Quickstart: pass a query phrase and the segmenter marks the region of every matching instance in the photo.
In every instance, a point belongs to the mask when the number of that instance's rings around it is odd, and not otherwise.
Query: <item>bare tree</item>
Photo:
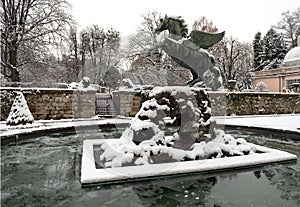
[[[104,70],[101,75],[101,76],[111,69],[111,67],[119,62],[119,58],[118,56],[120,45],[120,32],[114,29],[115,28],[111,28],[107,31],[106,36],[107,37],[106,44],[106,66]]]
[[[251,44],[247,43],[242,43],[235,39],[231,37],[230,38],[226,38],[222,40],[217,49],[219,53],[216,57],[217,64],[219,66],[225,87],[227,87],[227,82],[230,80],[236,80],[238,83],[243,85],[243,88],[249,88],[252,82],[248,79],[251,79],[250,72],[252,66],[253,56],[252,48]]]
[[[194,30],[198,30],[211,33],[215,33],[218,32],[218,28],[217,27],[213,25],[213,22],[208,20],[205,16],[203,16],[201,17],[195,21],[194,22],[192,28]]]
[[[126,56],[131,59],[134,59],[137,55],[141,55],[141,53],[145,53],[151,48],[159,43],[162,39],[155,33],[155,28],[159,25],[161,17],[163,16],[159,13],[155,11],[150,11],[144,15],[143,16],[143,20],[137,30],[136,34],[130,36],[129,41],[127,48],[129,52]]]
[[[34,58],[32,54],[27,54],[27,51],[31,51],[34,49],[37,51],[50,51],[57,43],[57,37],[61,37],[65,35],[66,28],[72,20],[71,16],[68,13],[69,5],[66,0],[1,0],[1,13],[0,17],[1,25],[1,72],[5,77],[9,78],[14,82],[19,82],[20,78],[19,71],[21,67],[27,64],[37,63],[42,64],[43,59],[38,57]]]
[[[89,31],[83,30],[80,33],[80,39],[79,52],[81,56],[82,72],[82,77],[86,76],[85,71],[85,65],[87,56],[90,50],[90,36],[88,32]]]
[[[300,7],[295,10],[296,11],[290,12],[291,11],[283,12],[282,15],[282,19],[278,22],[276,26],[273,26],[273,28],[277,29],[283,32],[285,36],[285,41],[289,44],[290,48],[296,47],[297,45],[297,38],[300,34]]]
[[[70,30],[69,38],[70,42],[70,57],[72,62],[71,69],[72,76],[74,77],[73,80],[75,81],[79,81],[80,64],[79,55],[79,40],[77,30],[76,28],[72,27]]]
[[[205,16],[201,16],[200,18],[194,21],[192,28],[194,30],[199,30],[204,32],[213,33],[217,33],[219,31],[217,27],[214,25],[212,21],[208,20]],[[215,56],[220,56],[220,53],[218,48],[221,48],[221,42],[218,42],[207,50]]]
[[[71,81],[74,81],[86,76],[90,77],[92,83],[99,83],[103,81],[104,76],[106,72],[115,67],[118,68],[117,64],[119,63],[120,32],[113,28],[105,29],[97,25],[94,25],[87,27],[78,33],[72,30],[71,31],[69,37],[68,45],[69,51],[65,53],[62,63],[63,66],[72,70],[76,78]]]

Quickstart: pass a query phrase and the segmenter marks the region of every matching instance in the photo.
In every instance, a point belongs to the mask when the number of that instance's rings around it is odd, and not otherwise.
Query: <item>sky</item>
[[[269,30],[272,25],[276,25],[282,18],[281,13],[287,11],[295,11],[300,5],[300,0],[204,0],[117,0],[69,0],[73,7],[72,11],[74,18],[78,23],[80,28],[96,24],[102,27],[107,28],[112,27],[120,31],[122,36],[126,36],[135,33],[142,20],[142,15],[154,10],[159,12],[163,15],[174,16],[182,16],[190,30],[193,22],[203,16],[212,21],[215,26],[221,31],[225,31],[227,36],[231,36],[241,41],[245,41],[252,42],[256,33],[259,31],[264,35]]]

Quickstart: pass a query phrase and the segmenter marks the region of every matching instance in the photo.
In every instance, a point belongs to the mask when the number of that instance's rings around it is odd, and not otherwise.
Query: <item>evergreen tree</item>
[[[263,40],[264,44],[264,48],[265,62],[262,63],[264,70],[278,68],[284,58],[287,51],[284,41],[281,35],[277,33],[274,29],[271,28],[267,33],[264,38]]]
[[[263,51],[263,44],[261,36],[261,32],[257,32],[254,38],[253,44],[254,58],[253,66],[255,70],[261,70],[261,68],[259,67],[264,59],[263,54],[264,54]]]
[[[260,38],[261,40],[259,33],[256,34],[253,42],[254,56],[254,65],[255,71],[265,70],[278,68],[285,56],[287,52],[287,49],[283,39],[282,35],[278,33],[273,29],[271,28],[260,42]]]
[[[6,124],[9,125],[17,125],[22,124],[33,123],[34,121],[34,119],[31,113],[27,104],[27,102],[22,92],[16,92],[16,96],[13,103],[8,117],[6,121]]]

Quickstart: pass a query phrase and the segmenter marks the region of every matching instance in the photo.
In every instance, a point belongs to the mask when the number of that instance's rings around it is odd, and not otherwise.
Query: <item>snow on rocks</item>
[[[92,90],[96,90],[96,88],[95,88],[91,85],[90,84],[90,78],[88,77],[83,77],[83,78],[79,83],[73,82],[68,85],[68,89],[78,90],[83,91]]]
[[[147,91],[151,90],[155,87],[152,85],[137,85],[133,83],[131,79],[127,78],[125,79],[123,79],[122,82],[121,86],[119,87],[118,91],[128,91],[133,92],[131,91],[139,92],[143,92],[143,93]]]
[[[100,166],[104,168],[113,167],[119,167],[131,165],[144,165],[156,163],[167,163],[171,162],[184,161],[233,156],[247,155],[255,152],[255,148],[251,147],[244,139],[235,139],[231,136],[224,133],[224,131],[213,128],[209,135],[210,127],[215,127],[211,118],[210,102],[205,91],[186,87],[165,87],[163,88],[155,88],[149,94],[149,100],[145,101],[140,110],[132,120],[130,126],[125,130],[120,138],[116,140],[106,140],[101,145]],[[176,118],[180,124],[178,131],[172,136],[166,137],[164,133],[165,124],[164,119],[167,117]]]
[[[131,80],[129,79],[123,79],[123,86],[129,88],[134,88],[135,86]]]
[[[219,130],[216,138],[208,142],[201,141],[203,142],[193,144],[190,149],[180,149],[173,147],[170,137],[165,138],[165,143],[158,143],[152,139],[143,141],[139,144],[135,144],[135,143],[122,137],[119,139],[106,140],[101,146],[102,153],[100,159],[103,168],[116,167],[135,165],[145,165],[159,163],[165,163],[181,161],[186,161],[210,159],[224,157],[239,156],[253,154],[256,152],[255,145],[248,144],[247,141],[241,138],[236,139],[231,136],[226,134],[222,131]]]
[[[6,121],[6,124],[9,125],[17,125],[22,124],[33,123],[34,121],[34,119],[28,107],[27,102],[22,92],[16,92],[17,94],[12,105],[9,115]]]

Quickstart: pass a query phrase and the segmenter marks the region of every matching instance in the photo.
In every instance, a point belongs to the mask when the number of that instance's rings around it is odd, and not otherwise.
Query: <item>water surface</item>
[[[214,174],[202,174],[165,179],[100,186],[82,188],[80,182],[80,167],[82,148],[82,143],[84,139],[120,137],[122,132],[114,129],[93,129],[70,134],[57,133],[16,142],[1,147],[1,206],[13,207],[18,206],[81,206],[131,206],[218,206],[222,207],[243,206],[300,206],[300,161],[287,165],[277,164],[255,169]],[[241,137],[253,142],[263,145],[287,150],[300,156],[300,141],[296,139],[298,135],[291,136],[287,134],[275,134],[271,132],[254,131],[234,129],[225,130],[236,138]]]

